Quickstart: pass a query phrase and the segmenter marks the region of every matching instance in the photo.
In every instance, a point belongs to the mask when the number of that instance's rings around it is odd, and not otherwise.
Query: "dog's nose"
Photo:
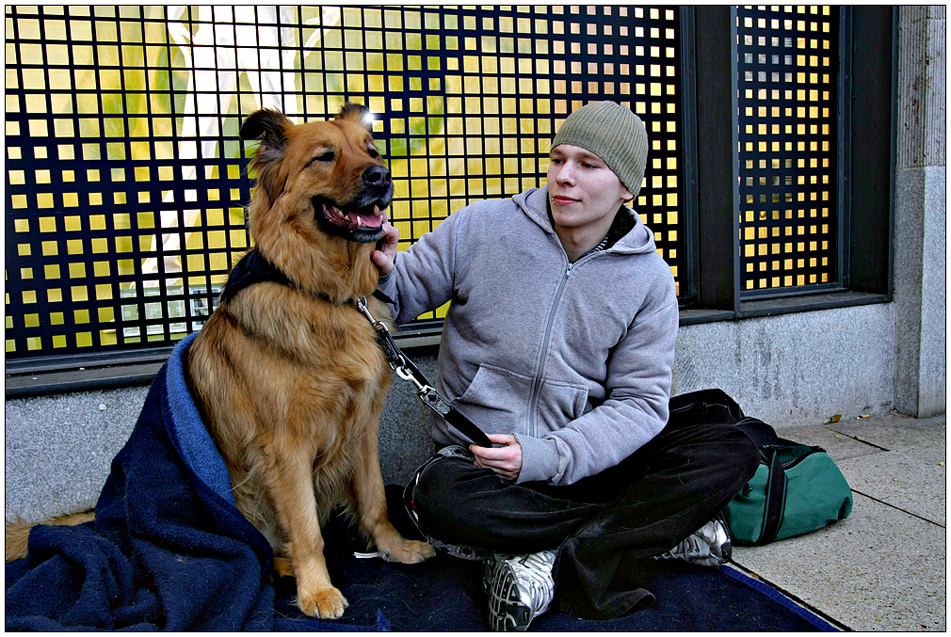
[[[364,172],[362,177],[365,184],[369,186],[378,187],[388,187],[390,183],[391,179],[390,171],[386,168],[381,166],[372,166]]]

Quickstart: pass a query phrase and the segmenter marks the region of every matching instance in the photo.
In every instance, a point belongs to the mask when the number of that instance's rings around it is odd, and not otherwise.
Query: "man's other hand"
[[[502,478],[508,480],[516,480],[522,467],[522,448],[514,435],[506,434],[488,434],[487,436],[492,443],[504,445],[500,447],[488,448],[470,444],[469,450],[474,454],[476,467],[491,469]]]

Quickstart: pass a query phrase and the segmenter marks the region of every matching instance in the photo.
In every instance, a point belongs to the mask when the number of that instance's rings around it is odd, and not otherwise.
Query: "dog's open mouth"
[[[355,242],[375,242],[383,237],[383,224],[386,218],[384,208],[380,208],[379,202],[354,210],[346,210],[339,208],[324,198],[314,198],[313,203],[316,217],[321,227],[328,232]]]

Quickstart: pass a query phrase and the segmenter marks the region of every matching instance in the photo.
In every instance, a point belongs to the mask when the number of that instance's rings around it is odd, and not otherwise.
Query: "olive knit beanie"
[[[628,108],[613,102],[601,101],[586,104],[569,115],[557,132],[552,143],[552,149],[561,144],[566,144],[581,147],[599,156],[618,177],[626,189],[636,197],[641,187],[647,160],[648,144],[646,128],[640,118]]]

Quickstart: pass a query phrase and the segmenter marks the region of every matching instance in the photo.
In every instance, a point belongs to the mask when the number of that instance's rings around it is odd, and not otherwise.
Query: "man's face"
[[[602,226],[609,227],[617,211],[624,202],[634,197],[623,185],[617,176],[600,157],[580,147],[562,144],[551,150],[551,162],[547,176],[551,212],[556,224],[565,228],[577,229],[589,226]]]

